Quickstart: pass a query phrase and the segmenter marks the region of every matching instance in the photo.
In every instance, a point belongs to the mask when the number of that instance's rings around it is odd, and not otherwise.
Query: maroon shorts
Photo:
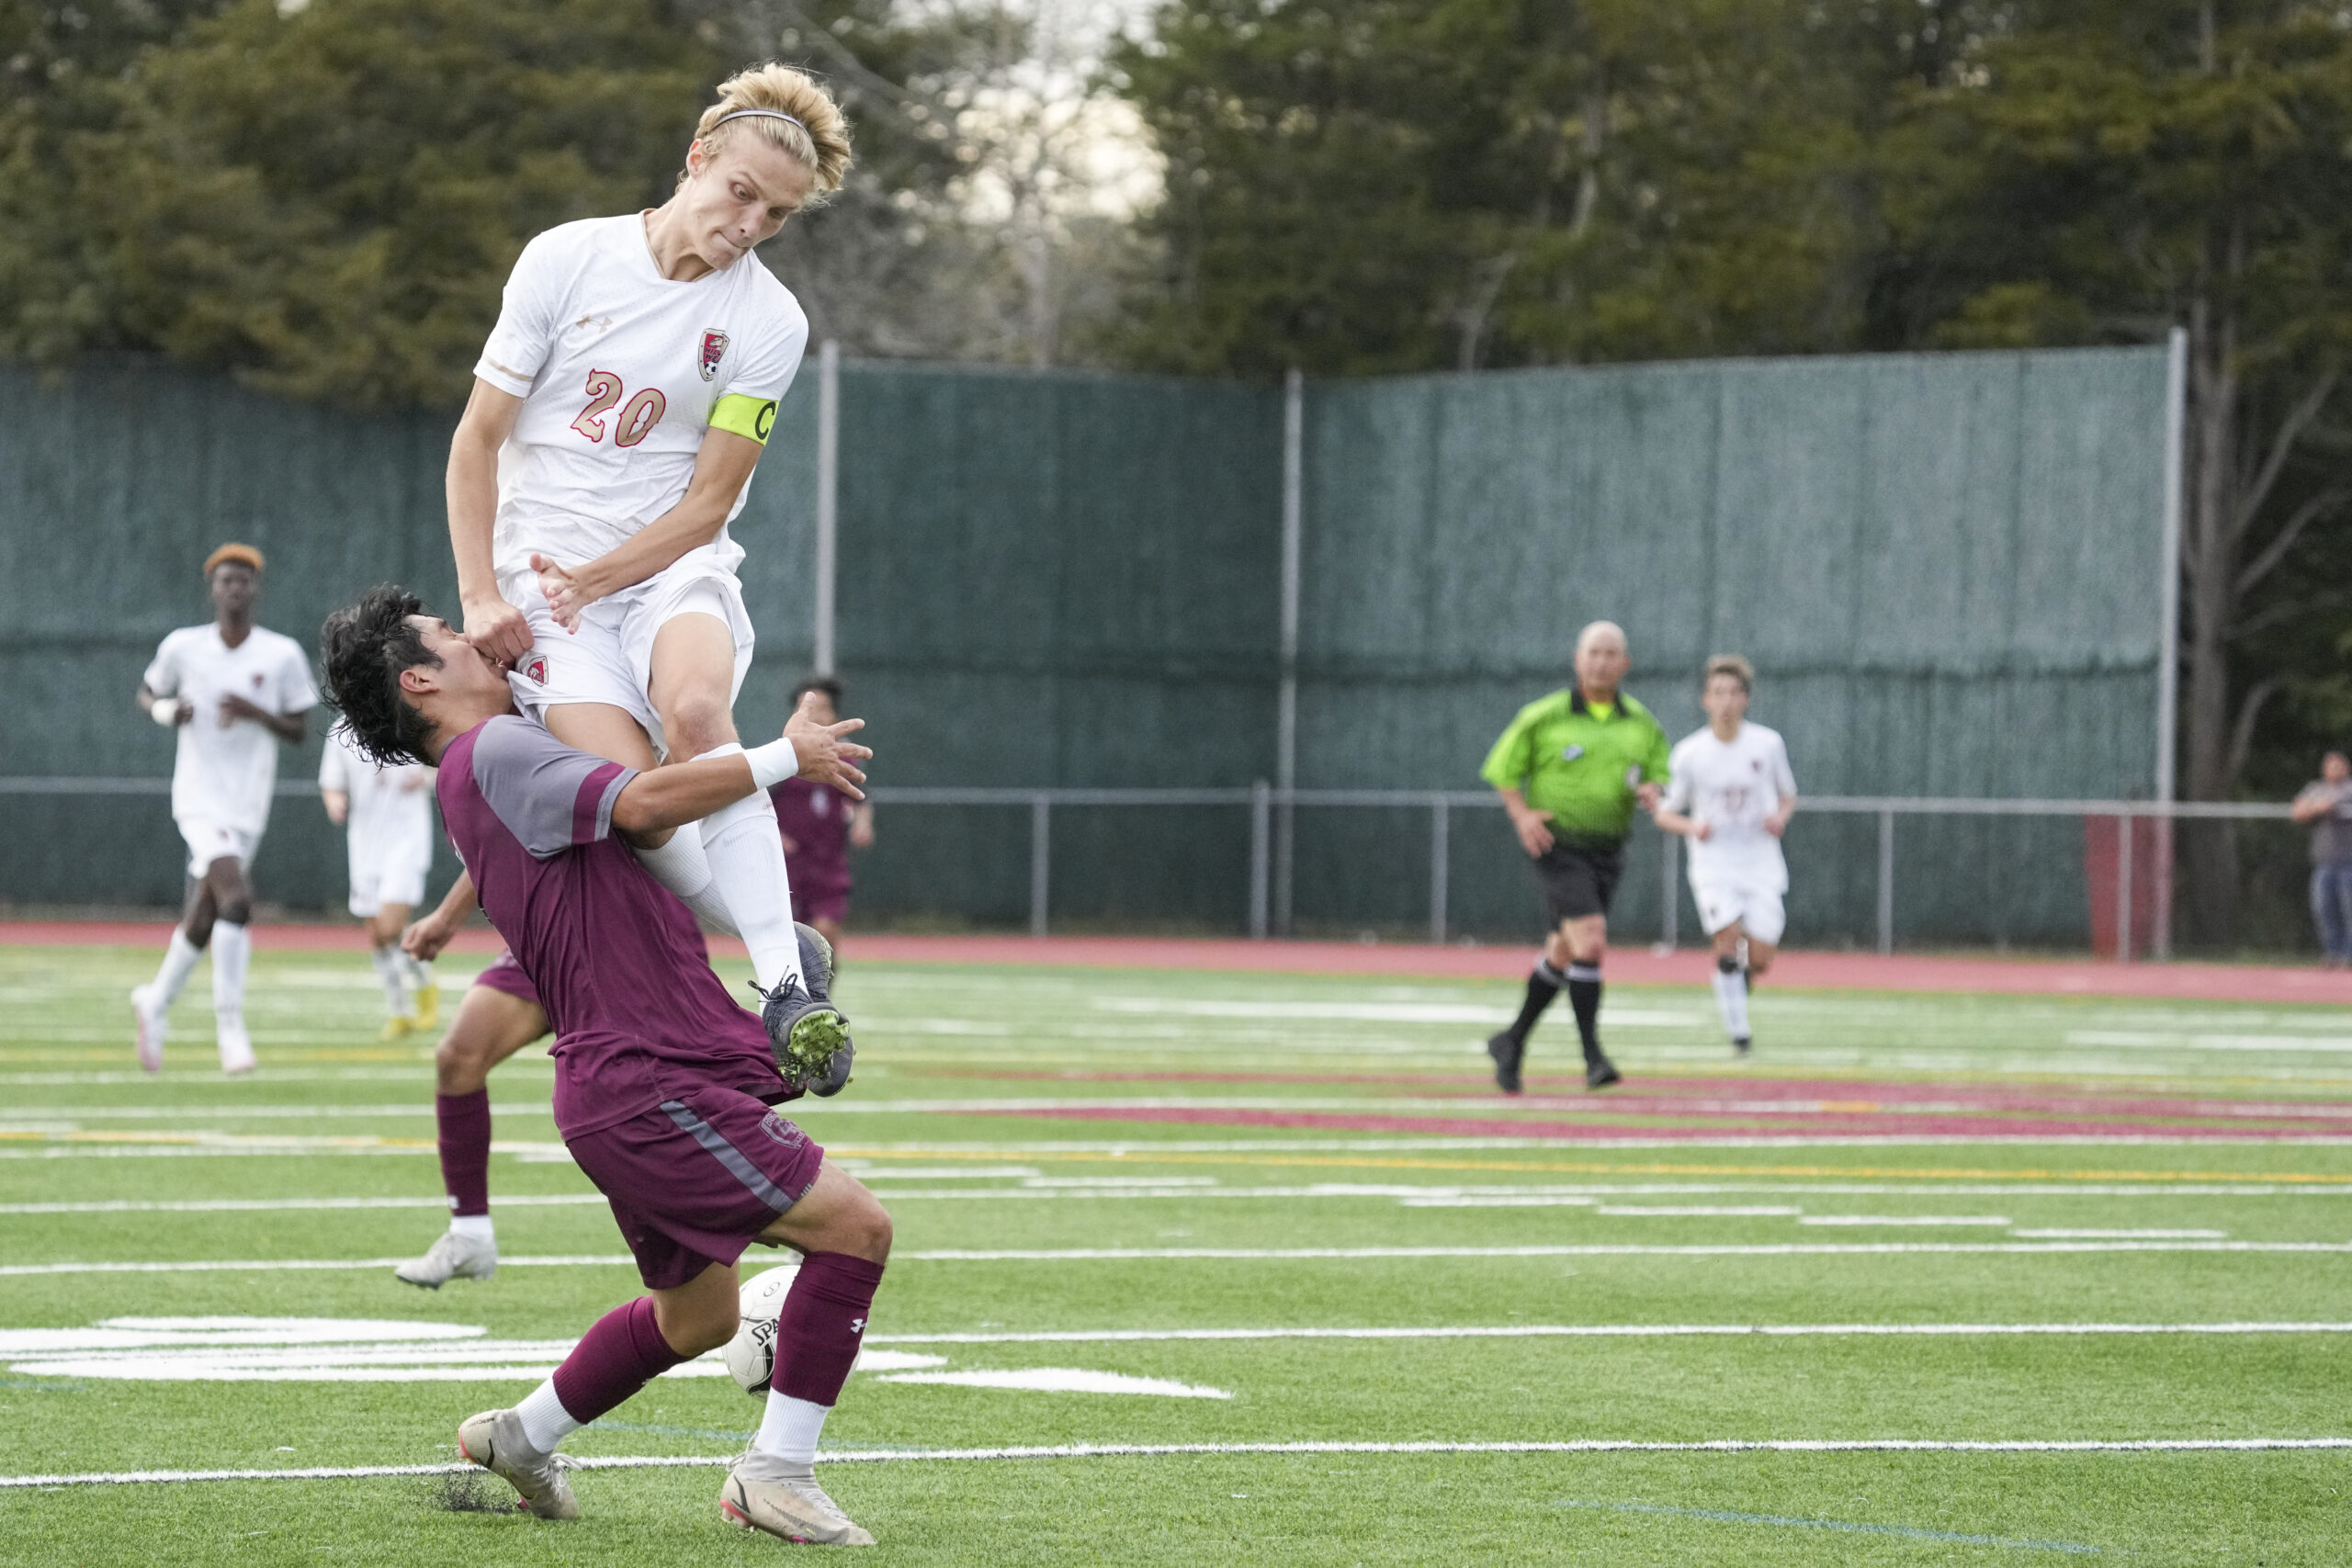
[[[823,1150],[768,1104],[741,1090],[710,1087],[689,1089],[629,1120],[566,1140],[574,1160],[605,1196],[649,1289],[683,1286],[713,1263],[732,1263],[775,1218],[804,1196],[818,1178]]]
[[[541,1006],[540,999],[529,977],[509,952],[502,952],[498,958],[477,976],[473,983],[507,994],[536,1006]]]
[[[850,887],[845,884],[835,886],[820,886],[804,890],[797,887],[793,890],[796,919],[808,921],[829,919],[839,924],[845,920],[849,899]]]

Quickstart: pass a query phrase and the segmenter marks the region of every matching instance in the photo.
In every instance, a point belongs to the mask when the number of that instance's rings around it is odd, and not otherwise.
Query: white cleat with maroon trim
[[[743,1529],[764,1532],[796,1543],[855,1546],[876,1544],[874,1536],[849,1520],[816,1482],[809,1467],[794,1465],[755,1448],[732,1461],[720,1496],[721,1517]]]
[[[168,1031],[166,1012],[159,1004],[153,985],[146,984],[134,987],[129,995],[134,1011],[137,1057],[141,1067],[151,1074],[160,1072],[163,1066],[164,1048]]]

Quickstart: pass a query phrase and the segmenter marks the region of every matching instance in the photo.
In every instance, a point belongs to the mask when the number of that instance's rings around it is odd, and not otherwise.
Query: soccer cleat
[[[1752,1042],[1748,1036],[1738,1036],[1731,1040],[1736,1059],[1747,1059],[1751,1055]]]
[[[576,1519],[580,1507],[564,1472],[572,1466],[567,1456],[536,1450],[525,1436],[520,1419],[511,1408],[483,1412],[468,1418],[458,1429],[458,1447],[465,1460],[507,1480],[519,1493],[518,1509],[546,1519]]]
[[[1606,1056],[1597,1051],[1587,1061],[1586,1080],[1588,1090],[1600,1090],[1620,1082],[1622,1076]]]
[[[790,1087],[802,1089],[831,1083],[820,1093],[834,1093],[847,1081],[848,1061],[853,1050],[846,1019],[828,999],[832,970],[831,946],[820,934],[804,924],[797,926],[806,984],[786,976],[773,989],[762,992],[762,1015],[782,1077]]]
[[[1496,1084],[1502,1093],[1516,1095],[1522,1092],[1521,1066],[1525,1049],[1524,1041],[1507,1030],[1490,1036],[1487,1043],[1487,1052],[1494,1061]]]
[[[166,1011],[156,1004],[155,987],[151,984],[134,987],[129,995],[134,1012],[137,1059],[142,1069],[152,1074],[161,1072],[168,1028]]]
[[[396,1041],[421,1027],[415,1019],[395,1015],[386,1019],[379,1032],[379,1040],[382,1042]]]
[[[443,1233],[424,1256],[396,1267],[396,1279],[417,1287],[436,1290],[452,1279],[490,1280],[495,1275],[498,1256],[495,1243],[462,1235],[453,1230]]]
[[[439,1023],[439,1011],[440,989],[437,984],[427,984],[416,989],[415,998],[415,1013],[412,1028],[420,1032],[432,1030]]]
[[[217,1018],[217,1042],[221,1071],[228,1076],[242,1076],[252,1072],[257,1064],[248,1031],[242,1019]]]
[[[876,1538],[846,1517],[804,1467],[794,1467],[774,1455],[753,1449],[731,1461],[720,1498],[721,1517],[746,1529],[762,1531],[799,1544],[874,1545]]]

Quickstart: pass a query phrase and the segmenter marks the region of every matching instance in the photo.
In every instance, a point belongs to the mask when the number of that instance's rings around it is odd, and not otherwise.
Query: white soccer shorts
[[[1750,939],[1776,946],[1785,932],[1786,919],[1782,894],[1764,885],[1736,882],[1701,882],[1693,878],[1691,886],[1703,928],[1712,936],[1737,921]]]
[[[192,816],[175,819],[189,852],[187,874],[191,878],[202,879],[214,861],[225,857],[236,858],[242,867],[249,867],[260,837],[259,833]]]
[[[715,615],[728,625],[735,645],[730,702],[739,694],[752,660],[754,637],[737,578],[706,562],[688,558],[641,583],[591,604],[582,615],[578,633],[568,632],[555,622],[532,572],[507,573],[499,580],[502,595],[526,614],[536,640],[509,680],[518,703],[537,715],[550,706],[577,703],[598,703],[620,707],[636,718],[660,752],[663,744],[662,725],[648,695],[654,640],[664,623],[682,615],[699,613]]]
[[[349,911],[357,918],[370,919],[386,904],[402,905],[413,909],[423,903],[432,856],[431,823],[428,816],[420,822],[398,823],[390,831],[353,832],[348,836]]]

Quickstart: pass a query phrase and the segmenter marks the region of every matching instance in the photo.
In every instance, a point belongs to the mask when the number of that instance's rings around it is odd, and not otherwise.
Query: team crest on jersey
[[[265,683],[265,678],[264,674],[258,672],[252,674],[251,681],[253,685],[257,691],[262,688]]]
[[[548,674],[547,661],[543,655],[534,653],[526,660],[521,672],[531,682],[543,686],[547,683]]]
[[[702,378],[707,382],[714,379],[729,344],[729,333],[713,328],[705,332],[701,339],[698,361],[698,368]]]

